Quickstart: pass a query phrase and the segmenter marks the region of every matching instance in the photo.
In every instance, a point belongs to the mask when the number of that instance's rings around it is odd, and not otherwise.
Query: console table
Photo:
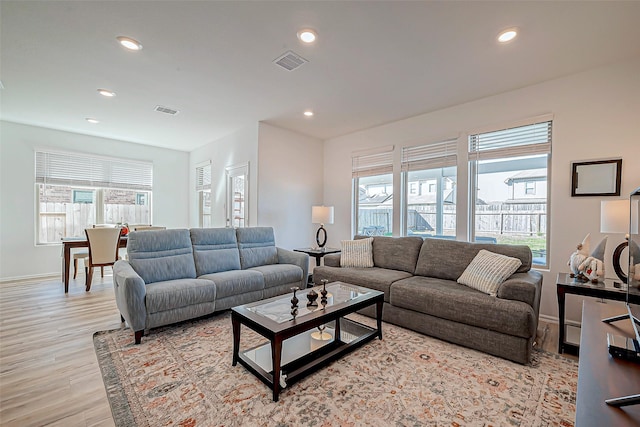
[[[640,426],[640,405],[629,406],[617,408],[605,404],[605,399],[620,397],[640,393],[640,364],[611,357],[608,352],[606,332],[629,337],[634,336],[630,320],[626,319],[611,324],[603,323],[602,319],[625,313],[626,307],[586,300],[583,304],[577,397],[576,402],[576,427],[591,426],[605,426],[609,427],[618,426]]]
[[[625,284],[616,279],[605,279],[596,283],[584,282],[572,277],[567,273],[559,273],[557,276],[557,296],[559,319],[559,326],[558,353],[569,352],[574,354],[578,354],[578,347],[574,344],[565,342],[565,294],[571,294],[600,298],[608,300],[625,301],[627,293]],[[640,293],[637,289],[633,289],[630,294],[631,303],[640,304]]]

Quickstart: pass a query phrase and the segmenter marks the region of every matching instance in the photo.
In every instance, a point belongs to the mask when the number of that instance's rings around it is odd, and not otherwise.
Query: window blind
[[[55,185],[80,186],[108,188],[118,188],[147,191],[151,191],[153,186],[153,167],[152,163],[105,157],[95,156],[79,153],[47,151],[35,151],[35,177],[36,183]]]
[[[389,146],[374,151],[358,152],[352,154],[352,177],[354,178],[379,175],[393,173],[393,146]]]
[[[469,160],[483,160],[510,157],[515,157],[551,153],[552,125],[552,121],[545,121],[523,126],[489,132],[475,134],[469,136]]]
[[[401,166],[403,172],[410,171],[422,170],[456,166],[457,162],[457,139],[442,141],[424,145],[408,147],[403,147],[402,152],[402,162]]]
[[[211,190],[211,183],[212,167],[210,161],[203,163],[196,166],[196,191]]]

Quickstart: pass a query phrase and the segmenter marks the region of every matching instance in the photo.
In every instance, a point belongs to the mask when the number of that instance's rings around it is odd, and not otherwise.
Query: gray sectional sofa
[[[373,237],[373,252],[374,268],[340,268],[340,253],[324,256],[325,265],[314,268],[313,277],[315,284],[320,284],[323,279],[346,282],[384,291],[383,321],[401,326],[448,341],[524,364],[530,363],[533,344],[536,336],[542,283],[542,274],[531,270],[532,253],[527,246],[473,243],[448,240],[414,237]],[[481,249],[521,259],[522,266],[500,286],[495,297],[455,282]],[[375,312],[366,309],[363,313],[375,318]]]
[[[293,286],[306,287],[309,260],[308,255],[276,247],[272,227],[250,227],[246,228],[175,229],[133,232],[129,234],[127,246],[128,260],[118,260],[114,266],[114,287],[118,309],[135,334],[135,342],[139,344],[145,331],[155,327],[183,321],[288,292]]]

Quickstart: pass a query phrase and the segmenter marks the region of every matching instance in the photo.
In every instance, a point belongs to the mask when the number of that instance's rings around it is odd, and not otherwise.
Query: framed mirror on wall
[[[613,159],[609,160],[604,160],[581,162],[572,162],[572,180],[571,197],[590,196],[620,196],[621,188],[621,177],[622,159]]]

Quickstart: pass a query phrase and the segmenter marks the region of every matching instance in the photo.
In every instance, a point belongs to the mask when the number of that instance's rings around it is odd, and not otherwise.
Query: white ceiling
[[[188,151],[260,121],[325,139],[451,106],[640,55],[640,2],[536,2],[454,1],[430,2],[218,1],[1,1],[1,119],[22,123]],[[290,49],[310,62],[289,73],[271,62]],[[497,45],[497,32],[512,25],[520,28],[521,36],[507,45]],[[114,40],[118,35],[132,36],[144,45],[142,52],[125,51]],[[313,27],[320,36],[314,46],[303,45],[295,35],[303,27]],[[156,104],[180,110],[175,117],[153,111]],[[97,94],[97,88],[109,88],[118,94],[110,100]],[[302,116],[304,108],[316,111],[313,119]],[[102,122],[93,126],[84,120],[93,116]]]

